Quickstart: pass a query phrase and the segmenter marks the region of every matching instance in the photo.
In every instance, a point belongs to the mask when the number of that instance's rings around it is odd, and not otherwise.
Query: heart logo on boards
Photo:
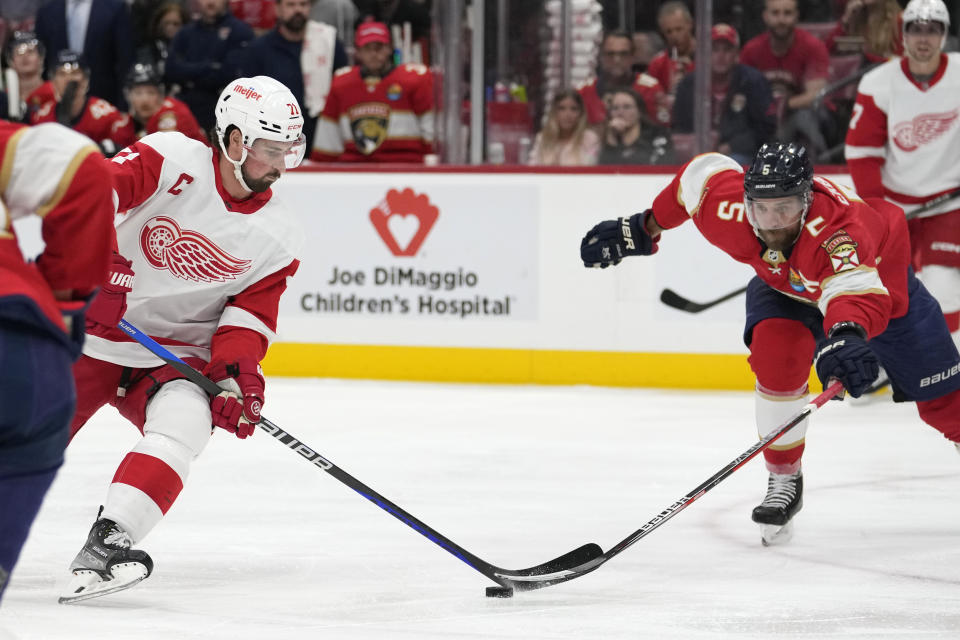
[[[385,244],[394,256],[415,256],[439,216],[439,209],[431,204],[426,194],[416,194],[411,188],[406,188],[401,191],[390,189],[385,198],[370,211],[370,220]]]

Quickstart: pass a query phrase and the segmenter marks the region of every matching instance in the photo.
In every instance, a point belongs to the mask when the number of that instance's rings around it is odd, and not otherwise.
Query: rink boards
[[[278,337],[263,366],[272,375],[480,382],[613,385],[744,390],[753,386],[742,338],[743,296],[697,314],[676,311],[658,301],[665,286],[695,301],[709,301],[745,285],[752,272],[704,241],[691,222],[665,234],[653,258],[633,257],[611,269],[584,269],[579,258],[580,239],[595,223],[644,210],[673,176],[665,173],[442,172],[300,171],[286,175],[274,190],[296,211],[305,229],[302,265],[281,302]]]

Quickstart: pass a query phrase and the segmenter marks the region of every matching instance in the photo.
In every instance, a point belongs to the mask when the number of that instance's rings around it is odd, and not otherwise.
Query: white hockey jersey
[[[255,353],[242,354],[259,359],[275,335],[279,298],[296,269],[304,235],[293,214],[275,199],[270,190],[238,202],[223,189],[218,168],[219,155],[206,145],[176,132],[161,132],[147,136],[113,157],[118,252],[131,261],[135,275],[133,289],[128,295],[126,319],[180,357],[199,357],[209,361],[213,336],[231,332],[242,339],[224,341],[233,344],[255,345]],[[108,329],[94,325],[87,337],[84,352],[91,357],[131,367],[153,367],[163,363],[117,328]],[[213,354],[229,361],[241,354]]]
[[[861,81],[846,139],[846,157],[858,191],[862,195],[882,195],[909,212],[928,200],[960,187],[960,53],[941,54],[941,65],[928,83],[920,84],[910,76],[907,59],[895,58],[866,74]],[[957,201],[948,201],[930,213],[940,213],[958,208]]]

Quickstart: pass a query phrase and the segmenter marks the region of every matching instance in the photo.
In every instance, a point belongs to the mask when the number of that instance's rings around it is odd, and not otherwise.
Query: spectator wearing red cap
[[[768,30],[747,42],[740,53],[740,62],[762,72],[770,84],[780,112],[778,138],[782,140],[792,140],[799,134],[803,136],[809,153],[814,159],[826,149],[827,144],[820,127],[819,117],[812,107],[819,91],[827,84],[829,58],[826,46],[812,34],[796,26],[799,17],[797,0],[765,0],[763,18]]]
[[[761,73],[755,69],[738,63],[739,39],[737,31],[729,25],[721,23],[714,26],[711,31],[712,46],[711,61],[711,129],[717,133],[717,145],[715,150],[731,157],[741,164],[750,164],[760,145],[772,139],[776,129],[775,109],[769,84]],[[694,76],[690,74],[679,83],[673,115],[673,131],[690,134],[694,129]]]
[[[377,22],[364,22],[359,25],[354,38],[357,65],[340,69],[335,76],[316,130],[311,158],[317,161],[362,162],[422,162],[425,155],[432,152],[434,132],[433,93],[433,76],[425,66],[418,64],[406,64],[396,67],[392,60],[393,51],[387,25]]]
[[[613,31],[605,34],[600,47],[600,58],[597,78],[579,88],[578,92],[583,100],[589,124],[594,125],[600,124],[606,121],[609,100],[615,90],[631,90],[641,96],[644,102],[647,114],[651,120],[665,126],[669,126],[670,118],[669,109],[666,102],[664,89],[656,79],[646,73],[633,73],[633,67],[635,50],[633,38],[625,31]]]

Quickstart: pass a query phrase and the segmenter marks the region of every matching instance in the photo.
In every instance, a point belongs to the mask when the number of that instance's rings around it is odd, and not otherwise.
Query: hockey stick
[[[957,189],[943,194],[925,203],[919,207],[906,214],[906,219],[909,220],[917,218],[924,217],[923,214],[931,210],[945,202],[960,197],[960,189]]]
[[[310,447],[276,425],[262,415],[258,426],[281,443],[358,493],[457,558],[503,587],[509,587],[519,591],[538,589],[563,580],[541,580],[536,577],[542,574],[549,575],[588,563],[602,554],[602,550],[596,543],[589,543],[548,562],[525,569],[517,570],[502,569],[483,560],[444,536],[397,505],[341,469]],[[223,389],[125,320],[121,320],[118,327],[166,363],[211,395],[218,395]]]
[[[593,571],[653,531],[676,515],[717,485],[769,446],[790,429],[806,418],[832,398],[842,393],[843,389],[841,382],[834,382],[782,425],[752,446],[707,480],[663,510],[639,529],[598,557],[592,558],[580,565],[569,569],[562,569],[550,575],[540,575],[535,579],[548,582],[539,586],[547,586],[576,578]]]
[[[747,290],[747,285],[740,288],[712,301],[701,303],[694,302],[678,294],[671,289],[666,288],[661,292],[660,299],[666,305],[676,309],[693,313],[698,313],[740,295]]]

